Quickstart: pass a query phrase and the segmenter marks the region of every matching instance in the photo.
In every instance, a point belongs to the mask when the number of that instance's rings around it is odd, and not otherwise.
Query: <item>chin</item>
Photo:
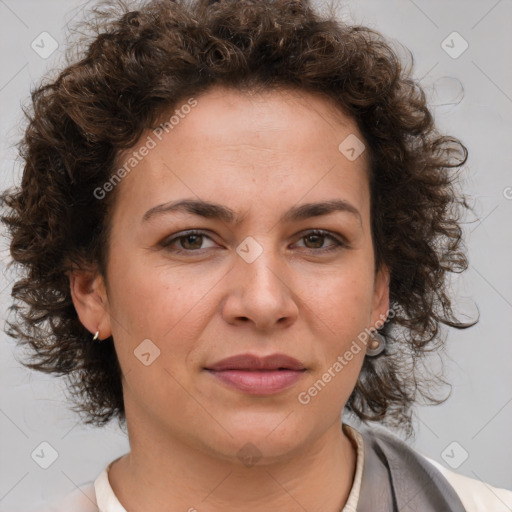
[[[223,425],[230,434],[221,435],[213,439],[209,439],[207,443],[209,450],[215,452],[217,457],[247,466],[272,464],[278,461],[283,461],[293,456],[307,440],[308,434],[305,430],[306,424],[298,425],[293,413],[287,418],[288,413],[283,411],[279,414],[271,414],[267,415],[261,414],[243,418],[239,417],[229,422],[224,421]]]

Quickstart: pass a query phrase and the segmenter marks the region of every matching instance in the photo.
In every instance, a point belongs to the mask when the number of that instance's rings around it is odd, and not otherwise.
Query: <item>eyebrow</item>
[[[157,215],[172,212],[183,212],[211,219],[217,219],[222,221],[227,224],[237,225],[243,222],[247,215],[240,215],[231,209],[223,205],[206,201],[193,199],[185,199],[158,205],[152,208],[145,213],[142,218],[142,222],[146,222]],[[321,216],[337,212],[345,212],[357,217],[362,226],[362,218],[360,212],[350,203],[345,200],[339,199],[334,199],[316,203],[309,203],[298,206],[294,206],[281,216],[280,222],[285,223],[301,221],[313,217]]]

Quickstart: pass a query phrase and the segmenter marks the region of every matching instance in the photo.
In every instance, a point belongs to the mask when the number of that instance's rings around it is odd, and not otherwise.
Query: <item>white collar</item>
[[[125,508],[123,507],[114,493],[108,478],[108,472],[112,464],[121,457],[120,457],[110,462],[107,466],[96,479],[94,482],[97,506],[100,512],[127,512]]]

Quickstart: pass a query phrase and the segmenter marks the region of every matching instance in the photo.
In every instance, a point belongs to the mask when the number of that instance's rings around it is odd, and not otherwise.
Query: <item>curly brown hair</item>
[[[71,298],[68,272],[74,269],[94,269],[105,278],[109,248],[110,212],[116,198],[115,190],[99,201],[93,192],[112,177],[117,155],[136,144],[144,130],[155,127],[163,113],[175,108],[183,98],[197,96],[218,84],[246,91],[284,87],[323,95],[356,121],[370,157],[371,222],[376,268],[385,263],[391,271],[390,300],[397,313],[380,329],[388,338],[387,350],[378,357],[366,357],[358,381],[345,407],[363,421],[377,421],[413,434],[411,407],[419,394],[430,403],[442,403],[431,392],[444,378],[419,367],[427,353],[445,348],[440,324],[462,329],[477,324],[457,321],[448,292],[448,273],[459,273],[469,267],[463,244],[461,218],[468,205],[465,196],[457,189],[457,169],[467,161],[467,149],[458,139],[438,133],[423,90],[411,74],[413,57],[408,68],[382,34],[367,27],[347,24],[338,19],[332,6],[324,16],[306,0],[164,0],[140,3],[133,8],[120,1],[116,9],[96,7],[88,20],[80,22],[94,28],[92,38],[80,43],[77,54],[55,78],[47,78],[32,92],[26,131],[19,150],[25,166],[21,186],[2,194],[3,218],[11,237],[10,252],[23,274],[12,288],[14,319],[8,322],[7,333],[29,348],[29,360],[21,363],[33,369],[67,377],[76,412],[85,413],[83,422],[100,426],[117,416],[121,426],[126,426],[120,368],[111,337],[97,345],[79,320]]]

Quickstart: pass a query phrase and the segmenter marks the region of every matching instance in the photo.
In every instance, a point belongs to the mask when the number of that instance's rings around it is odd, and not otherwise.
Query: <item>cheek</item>
[[[179,405],[184,410],[190,406],[183,394],[183,387],[193,389],[194,366],[197,360],[196,352],[200,346],[200,341],[215,308],[212,291],[221,276],[211,272],[194,275],[186,269],[185,265],[180,266],[167,264],[150,265],[147,261],[133,259],[122,262],[112,270],[112,328],[117,354],[131,395],[145,401],[143,406],[148,407],[156,401],[174,402],[181,397],[186,402]]]
[[[344,406],[355,386],[361,370],[366,351],[364,338],[361,342],[361,334],[368,325],[371,307],[371,283],[362,276],[338,274],[337,279],[331,279],[327,285],[312,298],[310,304],[315,304],[312,321],[316,323],[319,330],[316,334],[318,343],[312,348],[319,363],[299,391],[298,401],[304,408],[304,415],[322,415],[334,422],[339,412]],[[317,317],[316,322],[313,317]]]
[[[152,263],[150,258],[119,258],[111,264],[110,280],[112,311],[113,316],[123,321],[129,331],[138,336],[153,336],[157,339],[165,339],[173,331],[180,330],[180,326],[190,323],[190,319],[204,316],[204,299],[218,280],[218,276],[207,273],[193,275],[187,271],[186,265],[164,263],[160,260],[158,264]]]
[[[152,266],[140,259],[122,260],[118,258],[110,273],[112,331],[119,360],[125,376],[125,384],[129,392],[130,399],[138,402],[140,406],[149,410],[160,407],[162,403],[178,403],[182,411],[191,406],[182,386],[187,389],[191,388],[188,358],[193,351],[209,317],[206,310],[210,306],[207,293],[214,283],[208,278],[193,280],[177,267],[172,269],[162,264]]]
[[[364,330],[370,326],[373,291],[373,277],[365,266],[348,266],[332,274],[330,278],[322,280],[323,286],[308,287],[316,291],[307,299],[313,310],[312,321],[320,328],[315,337],[320,341],[315,348],[317,358],[320,363],[308,385],[313,385],[320,380],[317,387],[322,390],[322,397],[314,401],[326,405],[330,400],[333,404],[342,405],[348,398],[358,378],[366,351]]]
[[[309,283],[310,295],[309,303],[313,305],[320,318],[325,319],[327,326],[332,326],[332,331],[342,333],[351,331],[354,327],[365,328],[369,319],[372,305],[373,291],[373,280],[367,271],[354,266],[349,268],[341,269],[337,272],[332,272],[327,278],[322,280],[322,286],[317,280],[316,287]]]

